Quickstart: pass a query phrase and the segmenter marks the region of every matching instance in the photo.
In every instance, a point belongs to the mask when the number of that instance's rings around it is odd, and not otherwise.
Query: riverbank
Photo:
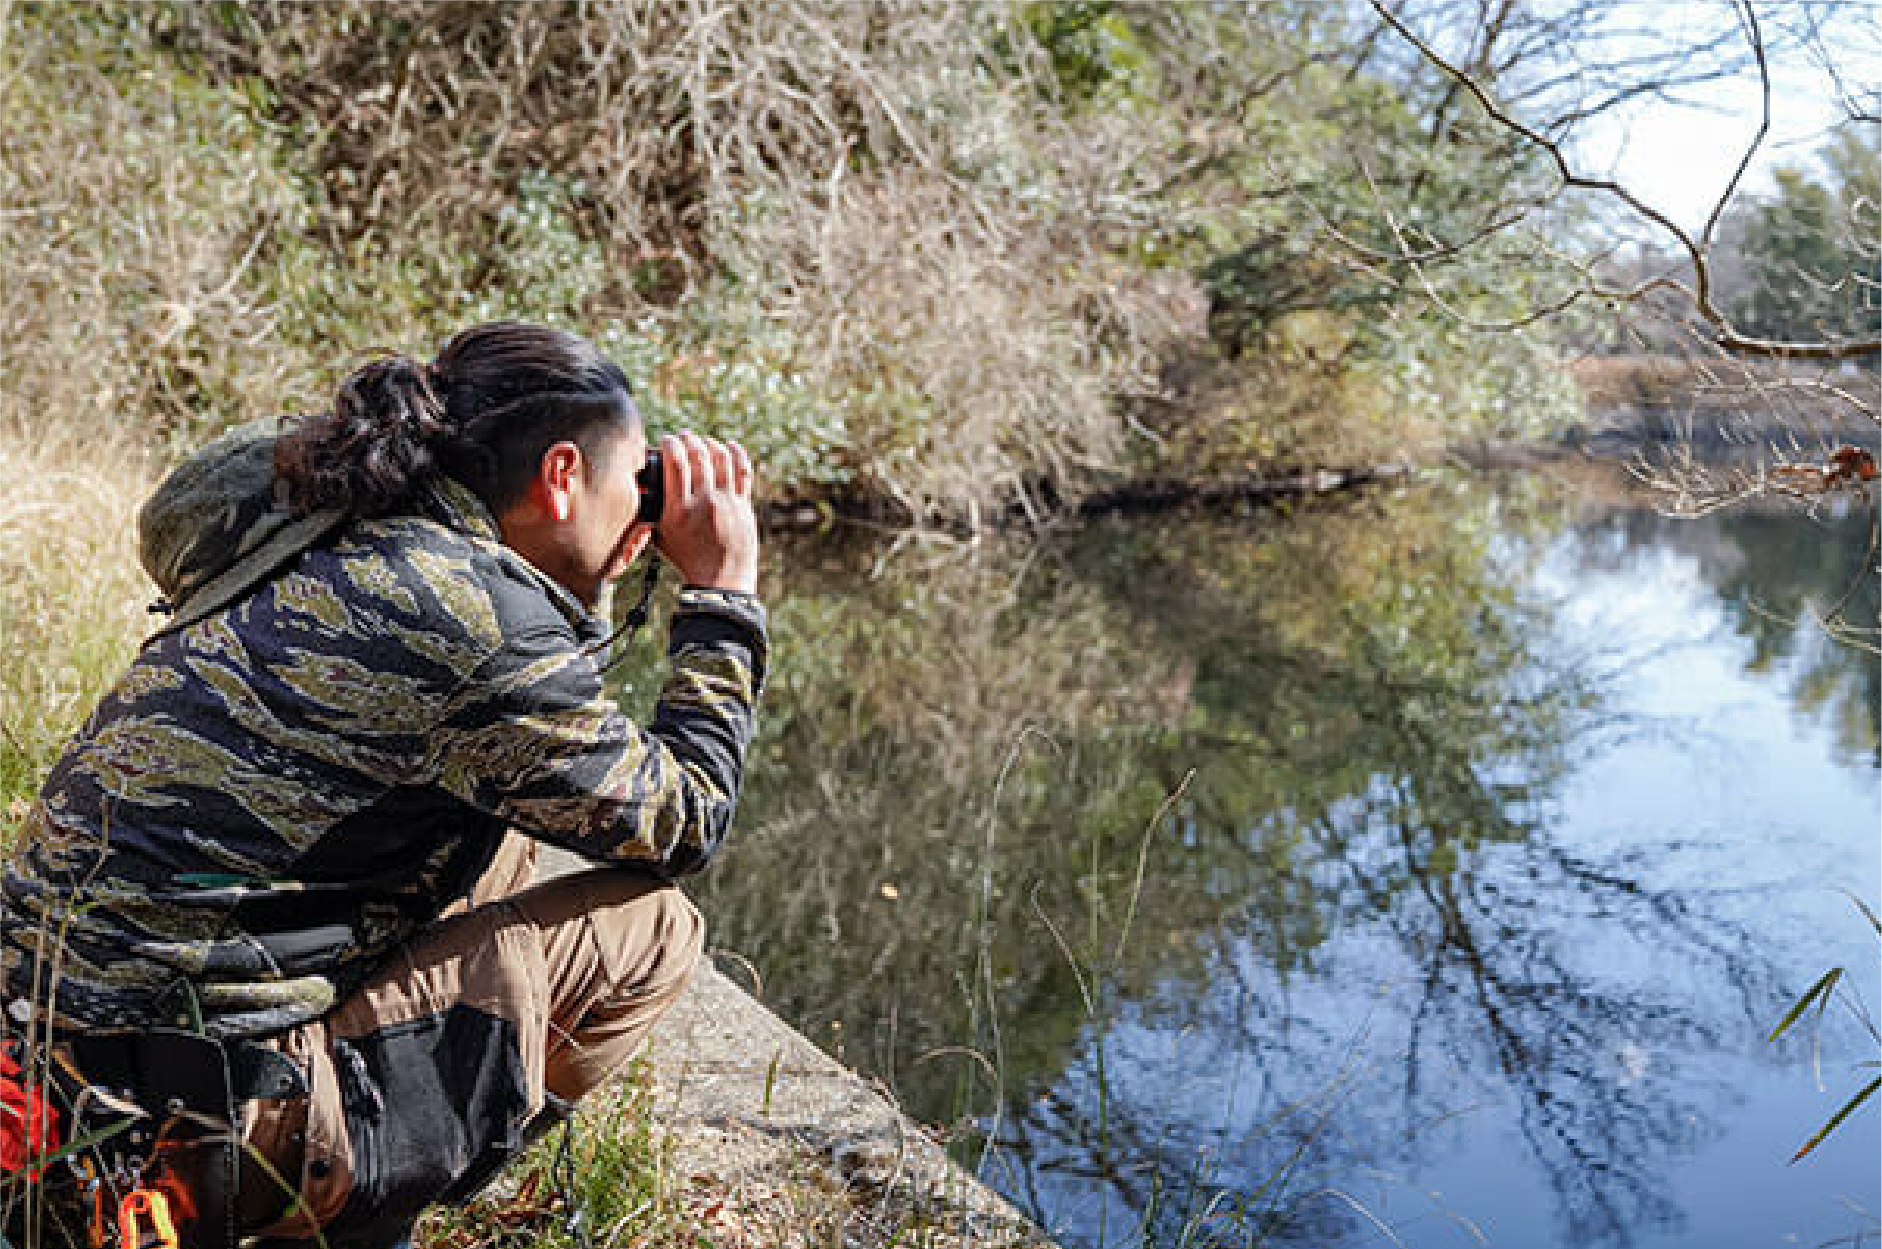
[[[1569,445],[1599,453],[1624,452],[1638,446],[1680,444],[1712,455],[1782,441],[1874,443],[1878,432],[1874,415],[1882,405],[1882,382],[1871,368],[1643,355],[1584,357],[1567,368],[1582,397],[1585,411],[1562,435]]]
[[[715,968],[707,965],[660,1025],[646,1057],[647,1104],[665,1144],[665,1175],[719,1246],[783,1246],[836,1243],[855,1249],[895,1245],[1029,1249],[1051,1249],[1053,1242],[1008,1203],[951,1160],[936,1133],[907,1117],[889,1092],[830,1057]]]

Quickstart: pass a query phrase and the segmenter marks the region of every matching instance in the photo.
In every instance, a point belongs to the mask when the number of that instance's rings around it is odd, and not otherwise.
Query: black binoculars
[[[635,478],[640,500],[636,522],[658,526],[664,505],[664,478],[662,458],[660,451],[650,449],[645,463]]]

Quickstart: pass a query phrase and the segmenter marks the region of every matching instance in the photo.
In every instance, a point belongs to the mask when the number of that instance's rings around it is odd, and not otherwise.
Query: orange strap
[[[106,1203],[103,1183],[94,1183],[92,1190],[92,1212],[89,1233],[89,1249],[105,1249],[110,1243],[110,1231],[106,1216]]]
[[[119,1249],[179,1249],[178,1239],[171,1219],[167,1200],[162,1192],[139,1188],[127,1194],[119,1205]]]

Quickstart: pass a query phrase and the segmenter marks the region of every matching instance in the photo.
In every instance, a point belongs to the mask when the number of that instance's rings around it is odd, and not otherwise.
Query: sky
[[[1650,98],[1600,119],[1583,133],[1576,148],[1586,173],[1614,175],[1642,199],[1691,231],[1700,230],[1758,128],[1761,96],[1755,68],[1688,92],[1685,105]],[[1774,29],[1772,56],[1772,128],[1740,187],[1740,194],[1769,189],[1772,169],[1785,164],[1807,164],[1842,114],[1837,82],[1804,49],[1783,45],[1783,31]],[[1840,32],[1829,47],[1845,90],[1866,90],[1872,99],[1882,90],[1882,0],[1847,0],[1839,12]],[[1722,0],[1606,0],[1615,14],[1632,10],[1648,18],[1657,38],[1694,37],[1731,19],[1732,9]],[[1781,21],[1787,11],[1783,3],[1760,7]]]

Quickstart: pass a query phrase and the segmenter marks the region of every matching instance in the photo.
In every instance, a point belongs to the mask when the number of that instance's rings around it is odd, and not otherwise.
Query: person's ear
[[[539,464],[537,477],[533,487],[539,505],[546,516],[558,523],[567,522],[572,514],[574,492],[583,468],[581,451],[573,442],[563,441],[554,444],[545,450]]]

